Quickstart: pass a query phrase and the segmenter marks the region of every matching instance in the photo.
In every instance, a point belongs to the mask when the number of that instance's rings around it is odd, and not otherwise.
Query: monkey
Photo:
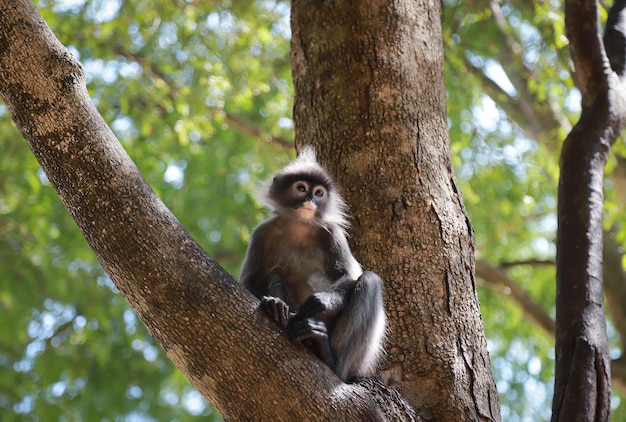
[[[302,345],[314,353],[346,383],[374,374],[383,351],[386,317],[383,305],[383,281],[376,273],[368,271],[364,272],[349,248],[346,231],[349,226],[345,203],[329,173],[317,162],[315,152],[311,146],[303,148],[297,159],[278,172],[269,185],[264,187],[260,198],[272,211],[270,218],[258,225],[252,233],[241,269],[239,282],[261,301],[261,306],[271,319],[286,331],[292,342]]]

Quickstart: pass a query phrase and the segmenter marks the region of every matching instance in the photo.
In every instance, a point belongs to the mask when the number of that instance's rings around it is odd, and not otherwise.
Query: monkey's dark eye
[[[325,194],[324,190],[320,189],[319,189],[315,191],[315,196],[319,197],[323,197]]]
[[[295,187],[298,192],[305,193],[307,190],[306,186],[303,184],[297,184]]]

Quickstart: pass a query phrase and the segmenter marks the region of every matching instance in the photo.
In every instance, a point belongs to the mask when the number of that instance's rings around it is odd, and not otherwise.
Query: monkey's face
[[[276,177],[269,191],[269,198],[276,211],[280,214],[286,217],[291,216],[303,220],[309,221],[313,223],[324,219],[326,209],[329,203],[329,188],[319,180],[312,178],[290,177],[286,178],[280,177]]]
[[[294,182],[291,186],[291,195],[294,199],[294,207],[300,218],[307,220],[320,215],[323,211],[327,201],[328,193],[327,189],[322,185],[316,185],[302,180]]]

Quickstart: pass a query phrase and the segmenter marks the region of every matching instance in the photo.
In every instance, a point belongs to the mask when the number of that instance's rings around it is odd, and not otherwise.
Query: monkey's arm
[[[284,277],[274,268],[275,261],[267,257],[271,242],[271,220],[263,223],[256,228],[251,237],[245,259],[241,269],[240,282],[260,300],[262,309],[275,321],[282,327],[286,327],[290,313]]]
[[[264,264],[266,263],[262,258],[263,255],[264,243],[262,239],[264,223],[254,230],[250,238],[245,258],[240,271],[239,282],[259,299],[268,293],[268,285],[264,275],[268,272]]]
[[[340,275],[335,279],[339,279],[340,277],[345,275],[354,280],[358,279],[363,272],[361,266],[352,254],[345,233],[339,229],[334,229],[332,232],[332,239],[331,248],[328,257],[331,261],[330,263],[335,271],[338,271]]]
[[[266,280],[268,287],[267,295],[261,298],[261,305],[268,315],[283,328],[286,328],[289,318],[294,315],[286,301],[289,299],[284,285],[285,281],[283,276],[277,273],[273,273],[268,275]]]
[[[323,361],[329,365],[342,380],[347,381],[359,377],[372,375],[375,371],[378,359],[382,352],[385,329],[385,316],[382,293],[383,283],[379,276],[372,272],[365,272],[355,281],[345,276],[326,291],[313,294],[299,309],[297,314],[289,320],[288,331],[292,340],[300,343],[317,354]]]

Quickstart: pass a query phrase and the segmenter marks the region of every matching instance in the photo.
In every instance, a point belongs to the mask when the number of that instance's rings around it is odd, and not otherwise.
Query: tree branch
[[[466,69],[477,77],[481,82],[485,91],[502,110],[506,112],[509,116],[528,137],[537,141],[544,142],[547,147],[552,150],[556,149],[556,144],[551,136],[561,130],[569,131],[571,126],[567,118],[555,108],[551,106],[549,100],[540,100],[535,93],[530,90],[532,76],[532,70],[524,63],[524,59],[520,53],[519,43],[512,34],[513,31],[501,10],[500,2],[496,0],[490,0],[488,5],[492,12],[495,28],[502,36],[498,43],[501,47],[497,48],[499,62],[515,90],[515,95],[511,95],[502,89],[499,85],[486,75],[483,68],[472,63],[466,55],[462,54]]]
[[[553,338],[555,334],[555,325],[554,321],[541,305],[532,299],[529,294],[503,271],[499,268],[495,267],[483,260],[476,260],[476,275],[487,283],[489,288],[494,289],[501,286],[505,287],[508,291],[497,291],[512,299],[530,319]],[[623,271],[621,263],[622,254],[612,238],[612,234],[607,232],[604,237],[604,271],[607,303],[612,316],[613,323],[622,337],[622,349],[626,349],[624,345],[626,341],[626,313],[623,306],[626,301],[626,275]],[[615,371],[611,370],[611,380],[621,391],[626,391],[626,364],[623,358],[611,361],[611,368],[618,368]],[[554,265],[554,261],[522,261],[520,262],[504,263],[499,265],[503,268],[519,265]]]
[[[566,34],[570,42],[570,53],[575,69],[574,79],[582,95],[584,104],[590,105],[595,93],[601,91],[605,91],[608,87],[606,75],[609,68],[609,64],[599,30],[597,4],[595,0],[566,0],[565,5],[565,16]]]
[[[245,136],[257,139],[263,142],[273,142],[285,149],[289,150],[295,147],[294,141],[288,139],[267,134],[262,130],[260,126],[255,125],[240,117],[227,112],[225,114],[226,122]]]
[[[470,71],[480,82],[486,94],[508,115],[529,138],[534,139],[540,139],[542,133],[544,133],[545,128],[540,125],[541,120],[533,118],[526,113],[533,107],[528,107],[528,104],[523,104],[524,101],[522,95],[519,95],[521,89],[527,89],[523,87],[519,89],[516,87],[518,94],[518,98],[514,98],[499,85],[485,74],[482,68],[476,66],[465,56],[463,56],[466,69]]]
[[[529,72],[523,61],[520,53],[522,49],[517,40],[512,37],[509,25],[502,13],[499,0],[491,0],[489,4],[496,27],[502,36],[506,48],[499,50],[499,54],[501,58],[500,63],[515,64],[520,71],[508,76],[519,95],[527,90],[529,78],[527,74]],[[527,104],[532,104],[532,101],[526,101]]]
[[[505,272],[498,268],[494,267],[482,259],[476,260],[476,275],[491,285],[497,285],[506,287],[509,291],[507,293],[522,309],[528,317],[546,331],[549,335],[554,336],[554,320],[548,314],[541,305],[534,301],[526,291],[514,281],[507,276]]]
[[[502,262],[498,265],[503,268],[508,268],[518,266],[528,265],[533,266],[553,266],[557,263],[553,260],[529,259],[527,260]]]
[[[557,112],[556,108],[550,106],[549,100],[539,100],[536,94],[529,89],[533,77],[532,70],[528,68],[521,53],[522,49],[516,39],[511,35],[512,30],[502,11],[499,0],[491,0],[489,4],[496,26],[503,37],[507,48],[499,50],[500,62],[507,75],[517,92],[516,105],[520,110],[522,115],[526,117],[522,130],[535,140],[541,141],[546,135],[550,135],[561,129],[569,130],[571,126],[566,117]]]

